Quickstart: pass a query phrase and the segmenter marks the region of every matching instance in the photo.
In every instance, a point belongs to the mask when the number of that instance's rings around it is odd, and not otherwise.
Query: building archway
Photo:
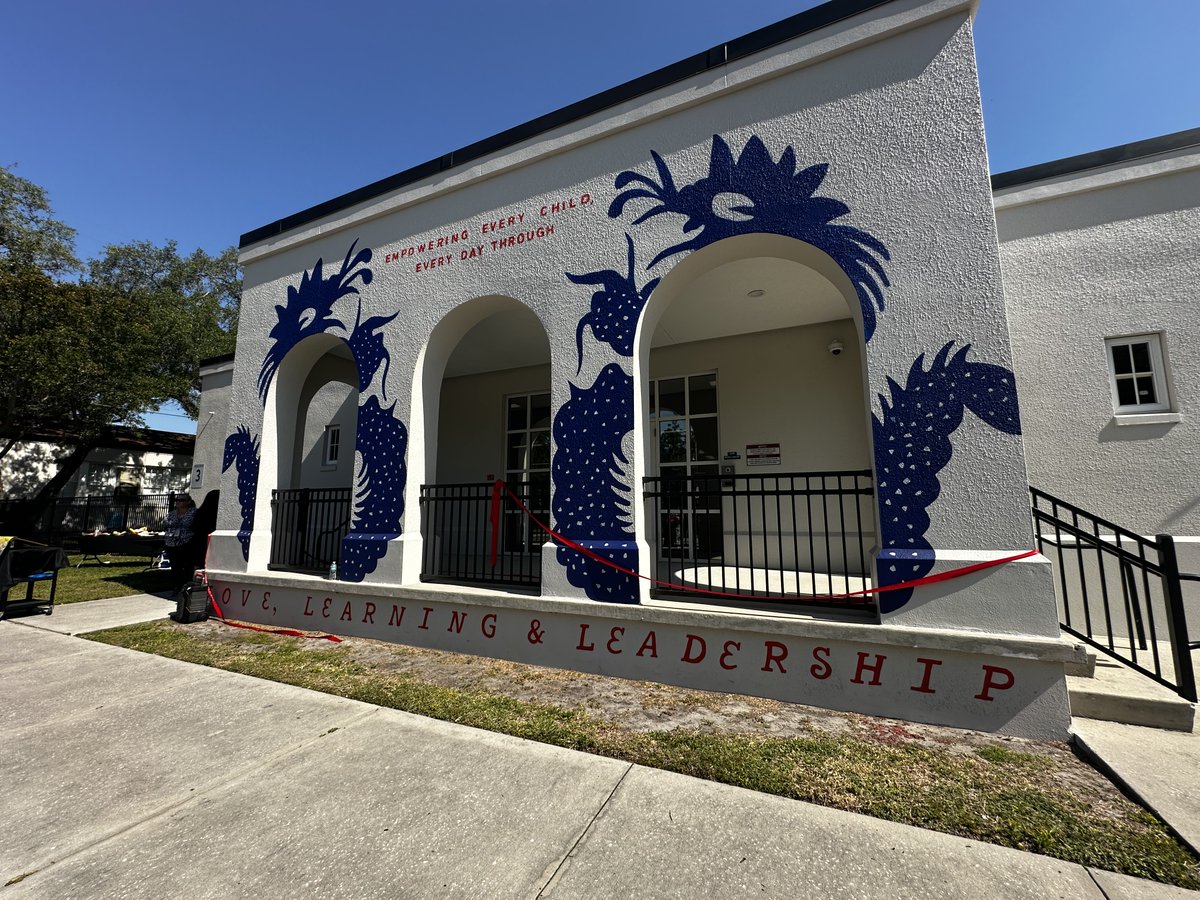
[[[853,284],[833,259],[812,245],[780,235],[750,234],[725,239],[691,254],[664,277],[645,304],[636,338],[635,476],[643,501],[635,505],[635,528],[649,545],[641,571],[672,586],[657,585],[652,595],[754,607],[755,602],[691,593],[695,588],[748,597],[813,604],[807,597],[854,591],[868,586],[878,530],[876,506],[870,491],[873,464],[867,370],[861,308]]]
[[[414,383],[412,430],[415,451],[410,472],[410,489],[421,492],[407,502],[419,503],[422,513],[421,580],[489,584],[535,588],[540,584],[542,534],[512,502],[505,503],[495,540],[496,558],[492,563],[491,511],[493,483],[500,478],[545,522],[549,511],[551,447],[551,353],[548,335],[540,318],[526,305],[510,297],[487,295],[457,306],[435,327],[419,358]]]
[[[326,333],[306,337],[287,353],[274,377],[265,402],[263,426],[264,446],[275,450],[262,456],[256,507],[271,510],[270,540],[251,543],[251,565],[287,571],[324,573],[339,559],[342,540],[350,530],[357,436],[359,392],[357,367],[346,341]]]

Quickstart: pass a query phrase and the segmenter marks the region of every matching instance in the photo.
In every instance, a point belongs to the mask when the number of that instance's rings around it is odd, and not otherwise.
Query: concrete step
[[[1092,677],[1068,674],[1067,680],[1072,716],[1186,732],[1193,732],[1195,706],[1172,691],[1110,658],[1101,655],[1095,661],[1095,669]]]
[[[1066,664],[1065,669],[1067,675],[1076,677],[1089,679],[1094,677],[1097,661],[1097,653],[1088,649],[1086,661],[1082,663],[1070,662]]]

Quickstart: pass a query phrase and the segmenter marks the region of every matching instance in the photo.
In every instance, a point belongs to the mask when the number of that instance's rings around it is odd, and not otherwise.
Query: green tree
[[[0,459],[29,434],[52,429],[68,444],[58,461],[58,473],[38,492],[29,513],[40,512],[70,478],[91,449],[115,422],[141,426],[143,414],[173,399],[194,416],[198,401],[198,369],[201,358],[232,352],[242,283],[233,247],[213,257],[201,250],[182,256],[173,240],[160,246],[144,241],[106,247],[103,256],[81,267],[73,251],[74,230],[54,217],[44,190],[0,166]]]
[[[8,272],[32,269],[58,276],[78,270],[79,262],[74,253],[75,230],[54,217],[46,192],[39,186],[0,166],[0,261]]]
[[[199,248],[189,255],[181,256],[173,240],[161,246],[141,241],[123,245],[108,245],[102,258],[89,262],[86,284],[130,303],[140,320],[136,348],[143,356],[131,371],[141,378],[146,395],[154,399],[142,409],[174,399],[191,415],[196,416],[199,397],[197,375],[201,359],[233,352],[242,283],[234,247],[212,257]],[[127,422],[134,417],[127,413],[122,416]]]

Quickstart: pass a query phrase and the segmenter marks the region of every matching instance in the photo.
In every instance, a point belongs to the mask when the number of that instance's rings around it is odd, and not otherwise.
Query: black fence
[[[175,493],[119,497],[93,496],[58,499],[44,510],[40,516],[32,517],[28,512],[29,504],[27,500],[0,500],[0,518],[9,532],[58,544],[71,544],[75,535],[99,531],[122,532],[126,529],[146,528],[151,531],[161,531],[166,516],[173,509]]]
[[[351,512],[351,489],[312,489],[272,490],[272,541],[269,568],[275,570],[317,574],[327,574],[332,563],[338,560],[342,541],[349,531]]]
[[[1183,598],[1183,581],[1200,581],[1200,576],[1180,573],[1173,538],[1167,534],[1148,539],[1037,489],[1031,488],[1033,517],[1039,550],[1054,563],[1061,627],[1070,634],[1194,702],[1197,697]]]
[[[742,596],[792,600],[803,605],[848,607],[847,602],[810,600],[813,596],[847,593],[869,587],[870,550],[874,542],[873,480],[870,470],[705,476],[663,475],[644,480],[644,496],[660,584],[654,593],[680,593],[704,599],[689,588]],[[858,610],[874,611],[873,598],[853,605]]]
[[[496,557],[492,563],[492,536],[493,482],[422,485],[420,497],[423,527],[423,558],[421,580],[430,582],[497,584],[537,589],[541,582],[541,546],[549,539],[506,494],[500,500],[498,530],[495,539]],[[549,524],[549,481],[511,482],[505,485],[542,523]]]

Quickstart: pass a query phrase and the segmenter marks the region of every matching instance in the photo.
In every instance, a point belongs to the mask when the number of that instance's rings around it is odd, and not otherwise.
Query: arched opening
[[[359,397],[357,368],[348,345],[339,338],[324,334],[308,337],[289,352],[281,364],[268,395],[264,419],[264,434],[274,431],[276,453],[264,457],[259,489],[261,501],[268,500],[271,511],[271,539],[267,564],[269,569],[324,574],[339,558],[342,541],[350,529]]]
[[[478,583],[533,588],[540,584],[543,535],[514,503],[505,502],[498,523],[492,523],[494,482],[500,478],[540,520],[548,520],[551,458],[550,343],[542,321],[525,305],[509,297],[482,297],[457,307],[436,326],[422,354],[415,386],[413,435],[422,434],[425,452],[414,454],[414,473],[422,515],[421,580],[454,583]],[[423,473],[416,477],[415,466],[423,465]]]
[[[646,304],[635,345],[639,382],[635,398],[639,478],[644,491],[636,525],[650,546],[642,572],[659,580],[650,596],[759,607],[754,598],[767,598],[767,607],[833,605],[811,598],[859,590],[868,585],[877,531],[875,506],[871,490],[872,446],[861,311],[852,283],[832,259],[811,245],[778,235],[754,234],[725,239],[693,254],[665,276]]]

